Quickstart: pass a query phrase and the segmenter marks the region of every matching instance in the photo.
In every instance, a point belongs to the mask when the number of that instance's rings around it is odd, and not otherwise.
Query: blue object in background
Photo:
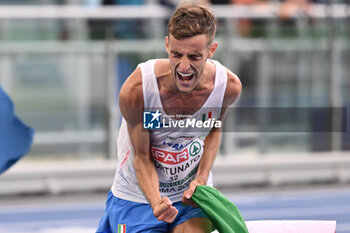
[[[0,85],[0,174],[9,168],[15,163],[30,150],[33,140],[34,130],[24,124],[20,119],[15,116],[14,110],[14,106],[11,100]]]

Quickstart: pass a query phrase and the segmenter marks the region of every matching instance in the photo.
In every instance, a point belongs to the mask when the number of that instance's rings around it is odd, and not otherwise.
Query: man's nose
[[[178,69],[179,69],[179,71],[184,73],[190,70],[191,68],[191,64],[189,60],[186,56],[183,56],[180,61]]]

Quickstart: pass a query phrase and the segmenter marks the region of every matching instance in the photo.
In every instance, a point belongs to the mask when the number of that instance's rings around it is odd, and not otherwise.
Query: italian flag
[[[212,111],[202,114],[202,122],[203,122],[211,118],[212,118]]]
[[[126,224],[118,224],[118,233],[126,233]]]

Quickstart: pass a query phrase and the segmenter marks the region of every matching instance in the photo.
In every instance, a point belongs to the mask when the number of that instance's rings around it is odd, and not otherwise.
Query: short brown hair
[[[192,3],[186,3],[180,5],[170,19],[167,27],[168,31],[168,37],[171,33],[176,39],[181,39],[197,35],[204,34],[208,37],[209,41],[208,43],[211,44],[214,39],[216,31],[216,20],[214,16],[210,10],[206,7],[200,5],[196,5]]]

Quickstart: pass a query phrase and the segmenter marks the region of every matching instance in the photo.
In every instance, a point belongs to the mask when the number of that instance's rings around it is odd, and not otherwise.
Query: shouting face
[[[200,80],[200,78],[203,72],[208,58],[212,57],[216,49],[217,44],[208,45],[208,38],[203,34],[178,40],[171,35],[170,34],[170,38],[166,37],[166,48],[169,55],[170,67],[173,78],[175,85],[176,91],[184,93],[188,93],[194,90],[197,86]]]

